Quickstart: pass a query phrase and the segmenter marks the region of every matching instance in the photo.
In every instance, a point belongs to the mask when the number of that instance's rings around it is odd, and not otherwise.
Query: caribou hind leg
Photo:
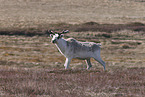
[[[104,71],[106,69],[105,66],[105,62],[100,58],[93,58],[100,63],[104,68]]]
[[[100,51],[97,51],[94,57],[94,59],[100,63],[104,68],[104,71],[106,69],[105,64],[105,63],[102,59],[100,55]]]
[[[85,60],[87,64],[87,69],[90,69],[92,66],[90,60],[91,59],[87,59]]]

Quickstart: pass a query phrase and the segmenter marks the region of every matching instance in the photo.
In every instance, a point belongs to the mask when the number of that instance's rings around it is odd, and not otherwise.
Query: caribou
[[[63,39],[64,34],[70,32],[67,30],[65,30],[61,32],[57,33],[58,32],[54,32],[51,30],[47,32],[49,33],[49,34],[52,38],[51,42],[54,43],[62,55],[64,55],[66,58],[65,65],[64,63],[65,69],[68,69],[71,61],[73,58],[85,60],[87,64],[87,69],[90,69],[92,66],[90,59],[93,58],[101,64],[104,68],[105,71],[105,63],[102,59],[100,55],[101,48],[99,47],[102,45],[98,44],[97,44],[93,42],[82,42],[78,41],[73,38],[64,39],[64,37]]]

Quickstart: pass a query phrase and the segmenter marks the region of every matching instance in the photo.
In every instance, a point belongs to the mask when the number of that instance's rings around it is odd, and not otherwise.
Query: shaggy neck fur
[[[56,45],[60,52],[64,55],[65,53],[66,44],[66,40],[62,38],[61,38],[57,41]]]

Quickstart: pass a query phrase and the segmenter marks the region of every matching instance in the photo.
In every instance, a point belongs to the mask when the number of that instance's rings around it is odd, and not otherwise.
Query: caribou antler
[[[49,34],[55,34],[54,31],[50,30],[49,31],[48,30]]]
[[[48,35],[53,34],[54,35],[55,34],[59,34],[59,35],[68,33],[70,31],[68,30],[63,30],[62,32],[58,33],[51,30],[48,31],[48,30],[44,33]]]
[[[52,30],[48,30],[50,31],[46,30],[45,34],[50,35],[51,34],[55,34]]]
[[[64,31],[60,32],[60,34],[64,34],[69,32],[69,30],[62,30]]]

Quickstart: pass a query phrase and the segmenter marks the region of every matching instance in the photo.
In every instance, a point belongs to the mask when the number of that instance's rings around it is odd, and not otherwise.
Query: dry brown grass
[[[65,96],[74,97],[143,97],[145,94],[145,32],[145,14],[144,16],[145,3],[140,0],[77,0],[73,1],[69,0],[0,0],[0,48],[0,96],[5,97],[67,97]],[[106,64],[107,71],[103,71],[102,66],[92,59],[91,59],[93,67],[89,70],[86,70],[86,62],[74,59],[69,66],[73,69],[68,70],[64,70],[64,66],[63,66],[65,59],[58,51],[54,44],[50,44],[50,39],[44,35],[46,29],[51,29],[56,31],[60,31],[66,29],[70,30],[70,33],[66,34],[64,38],[72,37],[82,41],[91,41],[102,44],[102,50],[101,55]]]
[[[145,87],[144,89],[145,81],[144,77],[145,75],[145,68],[140,68],[120,69],[116,69],[110,72],[97,71],[94,69],[89,71],[83,70],[62,70],[58,69],[52,70],[50,71],[45,69],[33,70],[27,70],[16,68],[18,69],[14,69],[10,68],[8,69],[2,68],[4,69],[0,69],[0,79],[1,81],[0,86],[1,96],[6,95],[4,96],[8,96],[27,97],[25,96],[33,97],[37,96],[58,97],[62,97],[67,96],[72,97],[76,96],[83,97],[97,96],[102,97],[106,97],[110,96],[114,97],[130,97],[128,96],[139,97],[145,95]]]
[[[54,97],[58,96],[62,97],[66,96],[75,97],[73,96],[86,97],[95,96],[104,97],[113,96],[120,97],[137,96],[139,97],[145,95],[145,77],[144,79],[145,73],[145,61],[144,57],[145,53],[145,45],[144,32],[135,32],[127,30],[115,32],[110,33],[111,37],[107,38],[102,35],[101,32],[72,32],[65,35],[68,37],[73,37],[80,40],[88,41],[101,42],[102,44],[102,50],[101,55],[106,64],[107,71],[104,73],[102,66],[92,59],[93,68],[89,70],[85,70],[86,66],[84,61],[76,60],[72,60],[70,67],[73,69],[69,70],[64,70],[64,66],[63,66],[65,59],[58,51],[54,44],[50,44],[50,39],[44,36],[35,36],[31,37],[19,36],[0,36],[1,40],[0,41],[0,53],[1,51],[0,58],[0,90],[0,96],[4,96],[28,97],[26,96],[35,97],[35,96],[42,97],[46,96]],[[124,47],[127,45],[129,47]]]
[[[145,23],[145,17],[144,12],[145,6],[145,2],[135,2],[140,0],[91,0],[92,1],[84,0],[74,0],[76,1],[68,0],[61,0],[63,1],[55,0],[11,0],[13,1],[7,0],[1,0],[0,3],[0,29],[4,30],[5,29],[20,29],[44,27],[49,27],[46,25],[50,24],[59,23],[63,22],[72,24],[81,23],[92,21],[100,23],[105,23],[118,24],[132,22],[140,22]]]

